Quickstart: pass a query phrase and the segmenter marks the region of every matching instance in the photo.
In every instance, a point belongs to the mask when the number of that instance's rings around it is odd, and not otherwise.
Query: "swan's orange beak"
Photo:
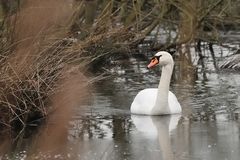
[[[155,57],[153,57],[147,67],[149,69],[155,66],[159,63],[158,59]]]

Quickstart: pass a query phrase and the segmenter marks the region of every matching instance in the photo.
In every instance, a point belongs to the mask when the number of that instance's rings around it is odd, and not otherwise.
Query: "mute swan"
[[[131,113],[135,114],[150,115],[161,115],[172,114],[181,113],[182,110],[180,105],[175,95],[171,92],[169,90],[170,81],[173,69],[174,63],[172,56],[167,52],[165,51],[158,51],[151,60],[150,64],[146,67],[151,68],[159,64],[162,68],[162,72],[158,88],[148,88],[141,91],[137,94],[132,103],[130,109]]]

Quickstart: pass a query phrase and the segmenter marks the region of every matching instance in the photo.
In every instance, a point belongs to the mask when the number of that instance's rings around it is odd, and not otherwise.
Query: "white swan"
[[[172,56],[167,52],[165,51],[158,51],[152,59],[148,67],[149,68],[156,66],[158,64],[163,67],[162,68],[162,72],[161,77],[158,88],[151,88],[145,89],[139,92],[134,99],[134,100],[131,105],[130,111],[134,114],[153,115],[159,115],[172,114],[181,113],[182,110],[180,105],[175,95],[171,92],[169,90],[170,81],[173,69],[174,63]]]

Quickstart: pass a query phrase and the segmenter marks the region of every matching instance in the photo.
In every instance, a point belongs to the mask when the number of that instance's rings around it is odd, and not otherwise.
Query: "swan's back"
[[[151,115],[161,115],[161,113],[153,113],[152,110],[155,105],[157,96],[158,90],[157,88],[149,88],[147,89],[141,90],[136,96],[134,99],[134,100],[131,105],[130,111],[134,114]],[[182,113],[181,112],[182,110],[180,105],[176,97],[173,93],[169,91],[168,102],[169,102],[170,114]]]

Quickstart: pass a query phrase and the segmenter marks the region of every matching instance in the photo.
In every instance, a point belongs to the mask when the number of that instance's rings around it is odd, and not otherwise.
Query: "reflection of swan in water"
[[[153,136],[158,138],[161,151],[163,160],[173,160],[174,158],[170,140],[170,135],[171,131],[175,129],[177,127],[179,119],[180,119],[181,115],[161,116],[143,116],[131,115],[131,118],[138,131],[142,132],[144,135],[149,136]]]
[[[162,72],[161,77],[158,88],[151,88],[145,89],[139,92],[134,99],[134,100],[131,105],[130,112],[134,114],[153,115],[157,115],[170,114],[181,113],[182,110],[180,105],[176,97],[173,93],[169,91],[169,87],[172,73],[174,64],[172,56],[167,52],[163,51],[159,51],[161,52],[157,52],[153,58],[148,66],[148,68],[150,68],[159,64],[162,68]]]
[[[229,56],[221,63],[219,67],[223,69],[227,69],[240,70],[240,49],[235,52],[237,53],[232,54],[234,55]]]

